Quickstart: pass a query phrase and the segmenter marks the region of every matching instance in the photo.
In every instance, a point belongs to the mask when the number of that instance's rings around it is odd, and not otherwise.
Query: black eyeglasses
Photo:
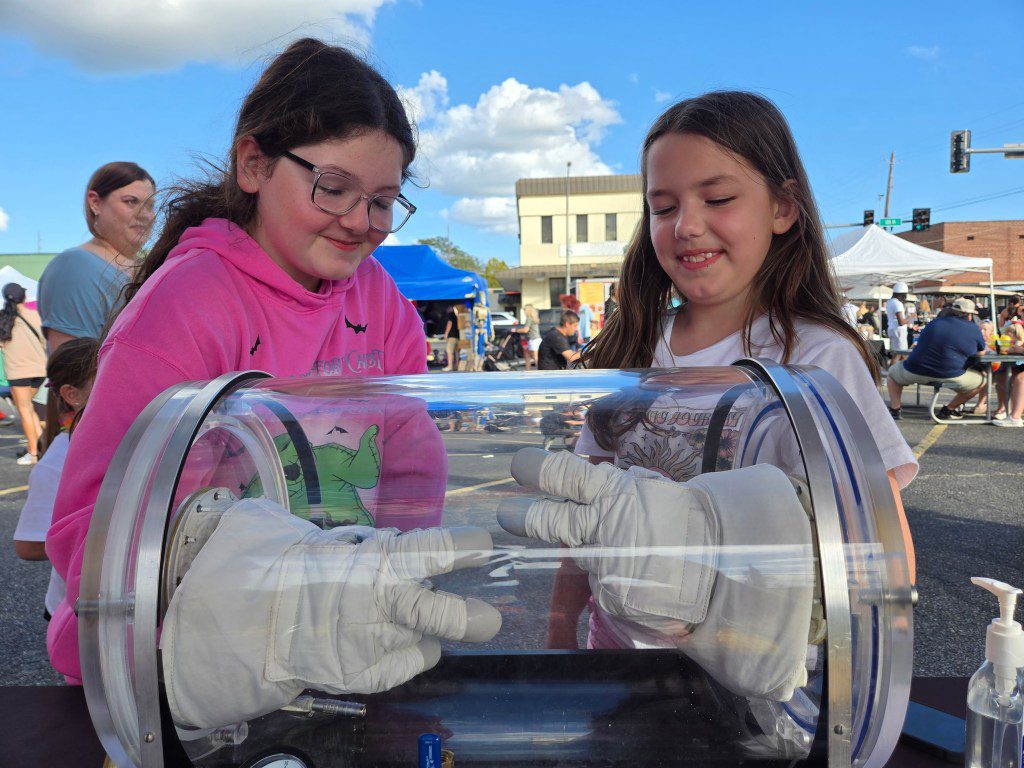
[[[370,228],[383,233],[397,232],[418,209],[402,195],[366,195],[360,187],[351,179],[339,173],[324,170],[286,150],[283,156],[314,173],[311,197],[311,202],[320,210],[331,215],[340,216],[349,213],[363,200],[367,201],[368,220]]]

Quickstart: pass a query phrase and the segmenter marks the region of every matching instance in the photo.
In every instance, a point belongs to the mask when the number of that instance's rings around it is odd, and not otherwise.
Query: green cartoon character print
[[[374,489],[379,481],[381,465],[380,451],[377,444],[378,426],[372,425],[362,434],[357,450],[333,443],[313,446],[312,450],[323,501],[316,513],[311,509],[307,495],[306,482],[297,451],[288,434],[279,435],[274,440],[285,475],[291,513],[329,528],[345,525],[374,525],[374,518],[362,501],[358,490]],[[264,496],[259,477],[255,477],[245,488],[242,495],[247,499]]]

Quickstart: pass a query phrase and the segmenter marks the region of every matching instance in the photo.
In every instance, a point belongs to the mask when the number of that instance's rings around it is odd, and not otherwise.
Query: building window
[[[967,235],[966,238],[969,241],[973,241],[975,238],[975,236],[973,235]]]
[[[561,308],[561,295],[565,293],[565,277],[561,278],[549,278],[549,292],[550,306],[553,308]]]
[[[576,215],[576,241],[580,243],[584,243],[588,242],[588,215]]]
[[[617,214],[613,213],[605,214],[605,241],[609,242],[613,242],[617,241]]]
[[[541,243],[553,243],[553,216],[541,216]]]

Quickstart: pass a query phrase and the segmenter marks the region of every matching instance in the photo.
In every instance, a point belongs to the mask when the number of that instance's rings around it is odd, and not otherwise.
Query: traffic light
[[[863,226],[867,227],[874,223],[874,210],[865,210],[863,216]]]
[[[913,210],[912,227],[913,231],[922,231],[930,229],[930,208],[915,208]]]
[[[970,169],[970,154],[966,151],[970,149],[971,133],[968,129],[960,131],[954,131],[951,133],[950,156],[950,173],[967,173]]]

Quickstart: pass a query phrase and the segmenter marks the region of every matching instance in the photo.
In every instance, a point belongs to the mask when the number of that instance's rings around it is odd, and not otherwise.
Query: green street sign
[[[889,227],[898,226],[902,224],[902,218],[881,218],[878,224],[882,227]]]

